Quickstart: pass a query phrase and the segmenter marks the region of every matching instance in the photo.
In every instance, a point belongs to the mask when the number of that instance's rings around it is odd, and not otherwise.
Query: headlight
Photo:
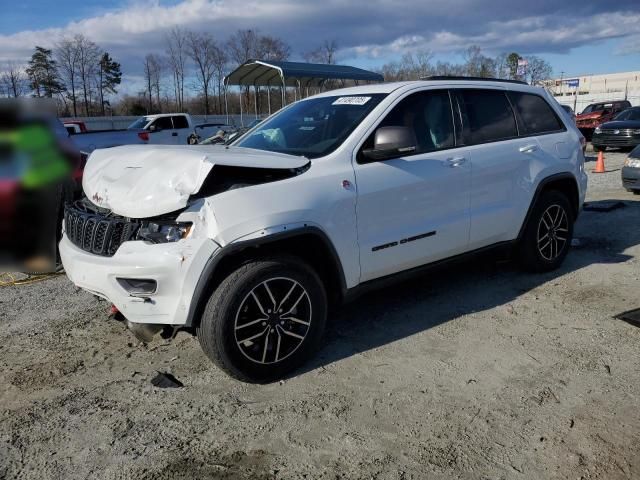
[[[187,237],[192,225],[190,222],[161,223],[149,222],[141,227],[138,233],[140,239],[149,241],[153,243],[162,243],[175,242]]]
[[[599,134],[601,133],[601,129],[599,126],[595,128],[594,132],[595,134]]]
[[[634,168],[640,168],[640,158],[635,158],[629,157],[624,161],[624,166]]]
[[[635,129],[630,132],[635,135],[640,135],[640,129]]]

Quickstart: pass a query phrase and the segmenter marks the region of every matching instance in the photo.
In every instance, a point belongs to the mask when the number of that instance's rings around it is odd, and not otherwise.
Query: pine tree
[[[53,57],[52,50],[36,46],[26,70],[29,80],[29,84],[36,97],[46,97],[51,98],[64,90],[59,78],[57,64]]]
[[[105,115],[105,98],[104,100],[105,93],[116,94],[117,92],[116,88],[121,82],[122,74],[120,64],[114,61],[107,52],[104,52],[99,63],[99,90],[102,115]]]

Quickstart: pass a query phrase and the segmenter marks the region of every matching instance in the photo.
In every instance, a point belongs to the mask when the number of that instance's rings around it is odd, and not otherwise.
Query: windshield
[[[149,121],[149,117],[141,117],[132,123],[126,128],[131,129],[140,129],[144,128]]]
[[[624,111],[617,115],[614,119],[618,121],[627,120],[635,120],[640,121],[640,109],[629,109]]]
[[[317,158],[328,154],[335,150],[383,98],[387,94],[369,94],[365,95],[337,96],[314,98],[295,103],[262,122],[233,144],[237,146],[304,156],[308,158]]]

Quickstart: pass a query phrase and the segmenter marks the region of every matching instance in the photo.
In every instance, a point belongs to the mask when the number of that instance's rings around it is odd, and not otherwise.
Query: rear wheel
[[[551,190],[542,193],[536,203],[526,226],[520,246],[519,258],[523,266],[528,270],[538,272],[554,270],[561,265],[569,250],[573,232],[574,219],[570,203],[566,196],[559,191]]]
[[[243,381],[262,383],[276,380],[302,365],[318,347],[322,338],[326,321],[327,300],[324,286],[316,273],[305,263],[295,257],[281,257],[272,259],[254,261],[240,267],[223,280],[209,300],[197,331],[197,335],[204,351],[213,362],[231,376]]]

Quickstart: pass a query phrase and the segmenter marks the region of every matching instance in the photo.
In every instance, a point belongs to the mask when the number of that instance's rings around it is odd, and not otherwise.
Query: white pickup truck
[[[194,134],[195,125],[189,114],[179,113],[169,113],[163,114],[147,115],[140,118],[127,127],[133,130],[141,129],[149,134],[149,139],[148,143],[153,144],[180,145],[187,145],[190,137]]]

